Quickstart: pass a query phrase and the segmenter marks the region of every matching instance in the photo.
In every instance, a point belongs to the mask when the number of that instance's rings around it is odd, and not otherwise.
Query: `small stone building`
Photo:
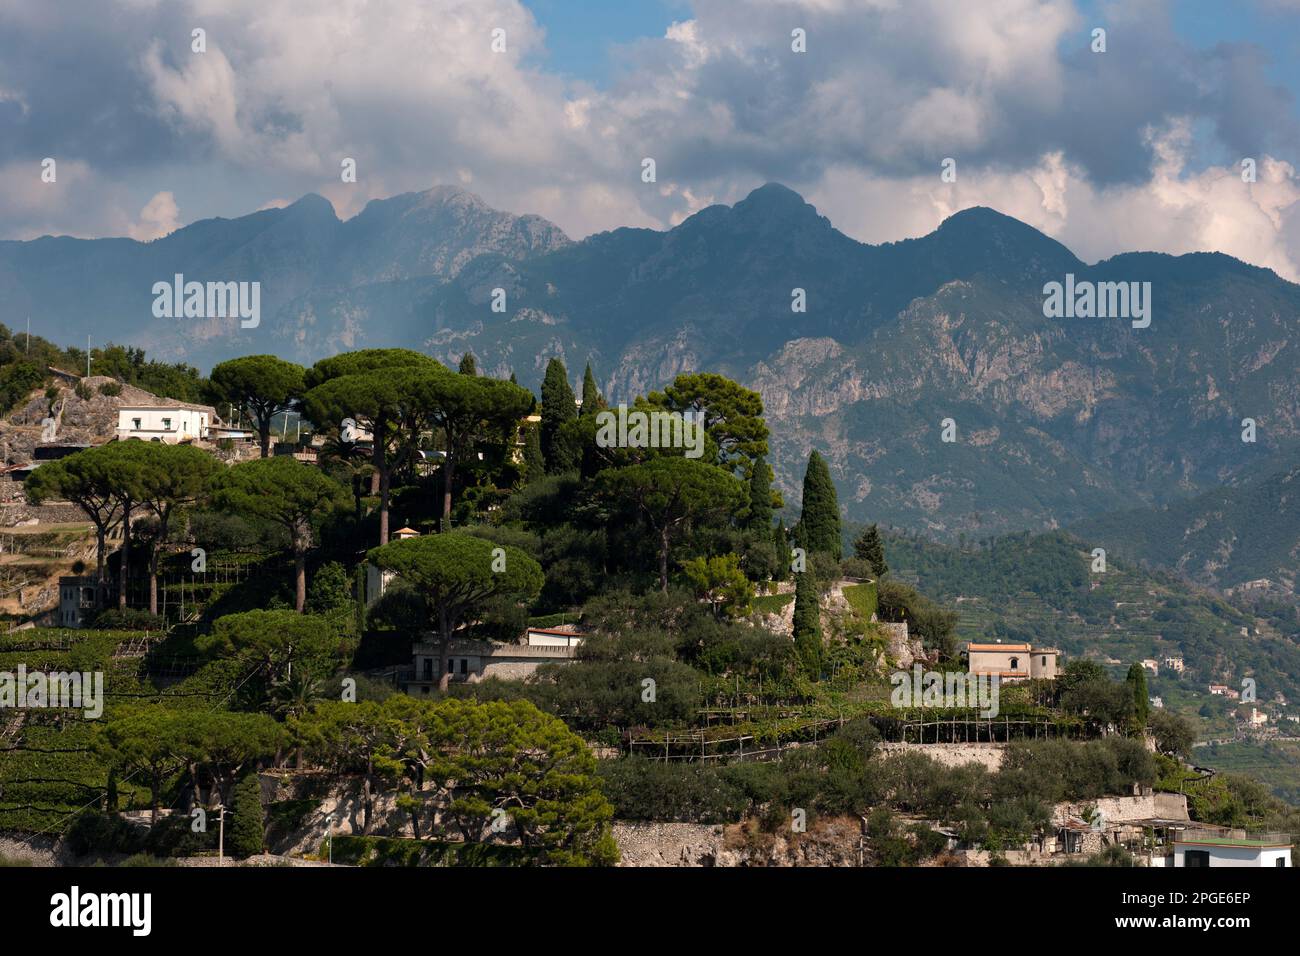
[[[62,576],[59,580],[59,601],[57,627],[81,628],[89,614],[95,609],[95,593],[98,580],[92,576]]]
[[[968,667],[971,674],[997,675],[1004,681],[1012,681],[1034,679],[1055,679],[1058,675],[1058,663],[1059,651],[1051,648],[1034,648],[1030,643],[998,643],[971,643],[968,647]]]

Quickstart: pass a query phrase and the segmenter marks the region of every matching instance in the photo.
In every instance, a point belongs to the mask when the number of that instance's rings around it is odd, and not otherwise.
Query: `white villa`
[[[195,405],[177,402],[157,405],[126,405],[118,409],[117,439],[122,440],[132,439],[173,444],[207,439],[210,427],[217,422],[216,410],[210,406]]]
[[[1286,834],[1262,834],[1248,838],[1242,830],[1226,835],[1212,831],[1188,830],[1174,840],[1173,866],[1177,868],[1226,867],[1290,868],[1293,842]]]

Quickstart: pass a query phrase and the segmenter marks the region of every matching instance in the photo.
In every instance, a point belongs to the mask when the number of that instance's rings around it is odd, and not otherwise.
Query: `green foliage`
[[[529,483],[538,480],[546,474],[545,459],[543,455],[541,446],[540,429],[538,425],[529,424],[524,428],[525,444],[524,454],[525,478]]]
[[[160,616],[138,609],[105,608],[92,614],[89,618],[87,626],[96,630],[125,631],[157,631],[165,629],[165,622]]]
[[[820,621],[820,607],[818,590],[812,576],[807,572],[796,575],[795,602],[793,622],[793,638],[803,672],[816,681],[820,676],[823,656],[823,638]]]
[[[311,614],[329,615],[348,607],[352,602],[352,577],[341,563],[331,560],[318,568],[313,576],[309,586],[306,611]]]
[[[581,394],[581,415],[586,416],[592,415],[606,407],[606,403],[599,391],[589,361],[584,372]]]
[[[504,813],[509,832],[542,863],[553,865],[602,865],[618,859],[608,826],[613,810],[600,792],[595,760],[585,746],[559,719],[545,714],[527,701],[477,703],[463,700],[420,701],[399,694],[381,703],[323,704],[293,723],[295,733],[317,760],[338,770],[362,771],[370,781],[379,778],[407,787],[407,805],[417,822],[426,818],[429,832],[441,836],[456,835],[473,844],[489,839],[493,823]]]
[[[382,570],[392,571],[418,593],[425,603],[428,619],[436,628],[443,644],[441,673],[445,673],[446,649],[454,631],[494,598],[503,597],[525,605],[534,600],[544,583],[540,565],[520,549],[507,545],[500,545],[465,532],[445,532],[437,535],[395,541],[369,552],[368,559]]]
[[[273,689],[296,675],[298,680],[321,680],[330,675],[343,663],[348,647],[334,626],[324,618],[285,610],[253,611],[223,616],[217,620],[211,632],[196,639],[195,644],[199,650],[218,658],[236,658],[247,669],[256,669],[255,674],[245,685],[248,698],[262,705],[272,697]]]
[[[842,552],[839,509],[836,491],[826,462],[814,448],[809,457],[803,484],[802,511],[798,527],[798,541],[810,554],[821,553],[829,555],[838,563]]]
[[[749,480],[749,492],[748,511],[745,517],[745,527],[766,533],[770,532],[773,514],[772,469],[761,456],[755,462]]]
[[[214,501],[225,511],[274,523],[283,529],[288,536],[295,563],[295,609],[303,612],[306,602],[305,557],[313,541],[312,524],[321,515],[348,508],[344,488],[316,468],[286,456],[259,459],[237,465],[220,474],[214,482]]]
[[[708,446],[716,451],[715,463],[728,471],[738,471],[747,479],[755,469],[757,462],[768,454],[768,429],[762,417],[763,407],[760,395],[723,376],[713,373],[680,374],[660,393],[652,392],[647,398],[649,405],[684,414],[689,412],[701,415]]]
[[[873,616],[878,613],[878,607],[877,586],[875,582],[866,582],[861,584],[845,586],[843,592],[845,599],[864,622],[870,622]]]
[[[46,377],[46,371],[34,363],[26,361],[20,361],[0,367],[0,411],[7,412],[26,400],[31,392],[44,384]]]
[[[233,814],[228,834],[228,849],[232,856],[242,858],[261,853],[264,845],[265,827],[265,813],[261,799],[261,790],[258,775],[254,771],[243,776],[234,789]]]
[[[697,557],[683,563],[683,572],[699,597],[708,603],[716,615],[724,613],[732,617],[742,616],[749,611],[753,597],[753,587],[741,569],[739,556],[731,554],[714,557]]]
[[[601,471],[597,484],[598,492],[614,507],[627,508],[644,521],[654,536],[659,556],[659,579],[661,590],[667,590],[670,551],[689,526],[712,520],[719,520],[738,512],[744,499],[744,486],[728,472],[698,460],[662,455],[640,464]]]
[[[94,349],[91,353],[91,372],[95,375],[109,376],[120,382],[143,389],[159,397],[192,403],[207,402],[208,385],[195,367],[182,363],[170,364],[148,359],[143,349],[110,344],[102,349]],[[69,349],[65,368],[85,368],[85,353],[75,349]]]
[[[887,579],[877,583],[878,616],[882,621],[895,623],[904,622],[909,625],[909,632],[920,636],[926,649],[938,650],[944,659],[953,660],[957,658],[956,614],[935,604],[911,586],[892,579]]]
[[[332,855],[335,863],[351,866],[372,867],[406,867],[429,866],[464,867],[490,867],[534,865],[539,855],[525,848],[506,844],[460,843],[353,835],[333,836]],[[331,850],[323,842],[319,854],[323,859]]]
[[[1133,663],[1127,672],[1126,683],[1133,700],[1133,714],[1137,727],[1142,728],[1147,725],[1150,709],[1146,675],[1146,669],[1139,663]]]
[[[551,358],[547,365],[541,391],[542,400],[541,409],[540,444],[548,473],[557,474],[576,468],[579,463],[573,449],[563,446],[559,439],[562,427],[567,423],[576,419],[578,414],[572,389],[568,381],[566,367],[560,358]]]
[[[218,400],[240,410],[251,419],[260,439],[262,457],[266,457],[269,452],[271,421],[275,415],[290,409],[294,400],[302,396],[305,386],[304,371],[301,367],[272,355],[252,355],[229,360],[218,364],[212,370],[210,381],[212,392]]]
[[[867,526],[854,542],[854,556],[868,564],[874,577],[879,578],[883,577],[889,570],[885,557],[883,542],[877,524]]]

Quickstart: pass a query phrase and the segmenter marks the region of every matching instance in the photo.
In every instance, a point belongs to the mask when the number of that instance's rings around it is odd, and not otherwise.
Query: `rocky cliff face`
[[[71,382],[59,380],[52,387],[56,393],[51,399],[43,388],[36,391],[0,424],[0,459],[5,465],[30,462],[35,445],[45,443],[46,419],[54,419],[53,443],[80,444],[102,444],[116,437],[119,408],[125,405],[154,404],[163,401],[148,391],[121,383],[108,376],[90,376],[80,380],[85,398],[81,397]],[[99,390],[106,385],[115,394],[104,394]]]

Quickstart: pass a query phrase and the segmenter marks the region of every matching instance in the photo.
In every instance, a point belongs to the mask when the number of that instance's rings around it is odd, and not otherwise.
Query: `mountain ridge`
[[[354,217],[341,221],[321,196],[236,219],[203,220],[147,245],[112,239],[0,243],[0,302],[77,342],[88,334],[146,346],[152,355],[204,365],[236,354],[273,352],[304,363],[349,347],[418,347],[451,364],[472,350],[485,372],[537,387],[549,357],[562,356],[575,376],[589,360],[607,397],[618,402],[663,386],[679,373],[706,369],[724,373],[761,392],[771,421],[778,488],[795,501],[805,456],[816,446],[829,461],[848,516],[915,528],[941,538],[1057,528],[1131,508],[1161,507],[1204,493],[1300,448],[1300,379],[1294,316],[1300,313],[1300,286],[1221,253],[1124,253],[1089,265],[1042,231],[984,206],[958,211],[925,236],[871,246],[848,237],[795,191],[772,182],[734,204],[708,206],[667,231],[623,227],[575,241],[541,217],[502,213],[458,186],[373,200]],[[223,320],[155,320],[149,312],[151,284],[177,272],[197,281],[245,277],[263,282],[262,325],[249,331]],[[1082,281],[1151,281],[1154,312],[1150,329],[1135,329],[1124,319],[1051,319],[1043,314],[1043,285],[1069,273]],[[1244,416],[1260,421],[1259,442],[1243,446],[1237,434]],[[955,422],[957,442],[941,441],[941,422]]]

